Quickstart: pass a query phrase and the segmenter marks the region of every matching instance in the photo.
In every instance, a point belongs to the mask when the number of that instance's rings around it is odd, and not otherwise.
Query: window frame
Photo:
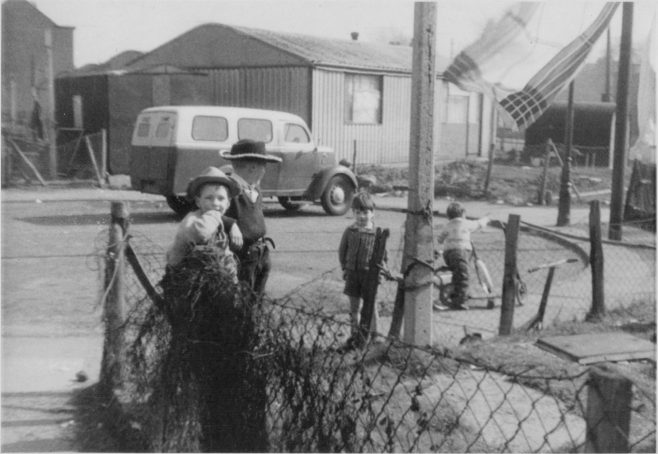
[[[356,73],[345,73],[344,81],[345,85],[344,113],[345,117],[345,123],[349,125],[383,125],[384,76],[380,74]],[[354,120],[354,107],[355,103],[354,86],[358,78],[376,80],[376,90],[378,94],[377,107],[374,114],[377,117],[373,120]],[[369,112],[370,116],[374,113]]]

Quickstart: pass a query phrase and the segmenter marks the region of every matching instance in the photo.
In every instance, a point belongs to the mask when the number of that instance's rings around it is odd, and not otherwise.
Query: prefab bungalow
[[[207,74],[209,90],[206,104],[281,110],[297,114],[306,120],[319,144],[333,147],[341,157],[351,161],[356,154],[357,163],[394,164],[407,162],[409,148],[412,48],[408,46],[374,44],[355,40],[337,40],[217,24],[207,24],[195,28],[129,63],[124,69],[128,72],[137,72],[164,65],[170,65],[185,70]],[[441,73],[449,62],[439,56],[437,63],[435,148],[437,161],[461,159],[485,155],[494,137],[495,112],[491,103],[480,95],[463,92],[442,80]],[[110,168],[113,173],[127,173],[127,157],[116,156],[125,152],[125,148],[117,149],[110,139]],[[119,133],[129,137],[130,130]],[[114,108],[119,108],[117,101],[113,101]],[[172,92],[172,103],[176,103]]]

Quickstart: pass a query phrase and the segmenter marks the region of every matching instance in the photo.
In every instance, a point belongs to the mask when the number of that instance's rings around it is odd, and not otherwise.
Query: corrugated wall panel
[[[333,147],[337,152],[339,160],[345,158],[351,162],[356,145],[358,163],[370,163],[385,164],[403,162],[407,160],[409,135],[409,101],[410,79],[406,77],[384,76],[382,124],[346,124],[344,117],[344,73],[336,71],[315,70],[313,76],[313,122],[311,126],[319,143]]]
[[[392,164],[406,164],[408,160],[410,135],[411,95],[411,77],[388,75],[384,76],[383,91],[383,113],[381,125],[362,125],[346,124],[344,118],[344,72],[315,69],[313,75],[313,122],[311,126],[315,136],[319,143],[333,147],[337,151],[338,159],[345,158],[351,162],[356,141],[357,163]],[[479,113],[471,112],[474,123],[457,125],[444,124],[445,111],[449,90],[445,81],[437,80],[435,99],[435,115],[434,148],[437,160],[465,159],[467,142],[472,154],[478,154],[478,144],[484,148],[489,147],[486,138],[491,134],[492,126],[487,124],[492,120],[490,104],[483,106],[485,113],[482,118],[485,123],[481,131],[478,122]],[[476,101],[478,95],[471,95]],[[480,104],[475,102],[476,108]],[[482,132],[482,139],[478,136]]]
[[[213,88],[215,104],[286,111],[296,114],[309,121],[311,112],[309,95],[310,91],[309,84],[310,84],[309,69],[305,67],[275,67],[268,68],[215,69],[210,72]]]

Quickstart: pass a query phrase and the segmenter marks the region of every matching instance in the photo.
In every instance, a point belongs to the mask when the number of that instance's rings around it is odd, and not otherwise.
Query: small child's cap
[[[205,184],[219,184],[227,187],[229,197],[232,198],[241,192],[238,184],[219,169],[211,166],[207,168],[198,176],[190,180],[187,189],[187,195],[189,199],[194,199],[200,187]]]

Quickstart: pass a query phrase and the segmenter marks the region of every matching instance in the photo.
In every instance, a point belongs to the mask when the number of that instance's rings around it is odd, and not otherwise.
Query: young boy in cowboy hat
[[[220,156],[232,162],[234,171],[230,176],[240,188],[240,193],[232,199],[227,215],[236,219],[237,223],[243,236],[244,245],[236,252],[240,262],[239,279],[249,285],[251,289],[259,295],[263,295],[271,266],[268,246],[266,242],[266,228],[262,205],[262,197],[259,187],[260,182],[264,175],[267,162],[281,162],[281,158],[266,153],[264,143],[247,139],[243,139],[235,143],[229,152],[223,152]]]
[[[224,215],[228,209],[231,199],[237,195],[240,190],[236,182],[231,179],[222,171],[214,167],[208,167],[201,174],[190,181],[187,190],[187,198],[194,199],[198,209],[187,214],[179,225],[172,245],[167,253],[167,267],[175,267],[198,245],[208,245],[214,247],[219,254],[228,258],[221,263],[226,265],[226,272],[233,282],[237,283],[237,264],[229,247],[229,241],[225,228],[230,231],[231,242],[237,245],[242,245],[242,236],[237,225],[234,220]]]

